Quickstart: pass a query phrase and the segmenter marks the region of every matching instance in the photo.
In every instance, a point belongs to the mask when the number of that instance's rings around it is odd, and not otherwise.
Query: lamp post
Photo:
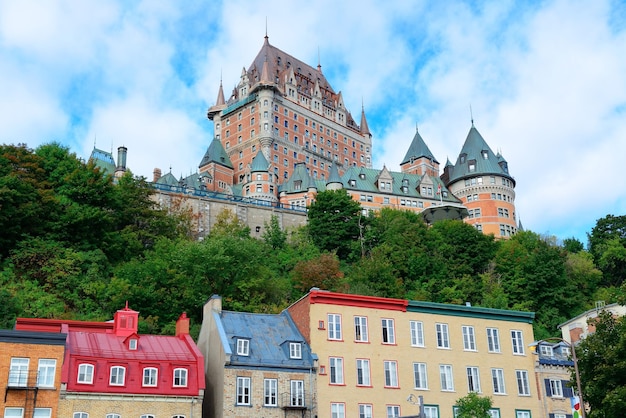
[[[407,403],[408,402],[413,405],[419,406],[419,412],[417,416],[417,417],[421,418],[425,418],[424,404],[423,400],[423,396],[419,395],[420,396],[415,396],[414,394],[410,394],[407,399]]]
[[[571,343],[559,337],[551,337],[538,341],[530,345],[539,346],[540,343],[548,343],[552,341],[562,342],[570,348],[572,355],[572,359],[574,364],[574,368],[577,390],[579,399],[582,418],[586,418],[586,414],[584,404],[581,386],[580,376],[578,367],[578,363],[576,353],[575,346]]]

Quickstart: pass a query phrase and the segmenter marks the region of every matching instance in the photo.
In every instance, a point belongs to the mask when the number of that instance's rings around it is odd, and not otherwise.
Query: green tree
[[[354,243],[358,243],[361,233],[360,222],[362,221],[360,204],[352,199],[344,189],[319,192],[314,203],[309,207],[308,216],[308,230],[313,241],[322,251],[335,252],[341,260],[346,260],[353,251]]]
[[[595,321],[596,330],[581,341],[576,348],[583,398],[590,408],[589,418],[613,418],[623,417],[626,409],[626,317],[616,318],[606,311],[601,311]]]
[[[480,396],[474,392],[470,392],[464,397],[460,398],[456,401],[457,411],[456,418],[490,418],[489,410],[492,408],[492,399],[489,397],[484,397]]]
[[[567,238],[563,240],[563,246],[568,252],[573,253],[577,253],[584,250],[584,246],[582,242],[576,238],[574,237],[570,237],[572,238]]]
[[[263,240],[274,250],[281,249],[285,247],[287,240],[287,232],[282,230],[279,224],[278,217],[272,214],[269,225],[268,223],[264,223],[264,231],[262,235]]]
[[[589,242],[588,244],[589,252],[592,254],[594,261],[603,273],[603,283],[606,285],[619,285],[624,281],[626,273],[626,233],[626,215],[618,216],[608,215],[603,218],[597,220],[596,224],[592,229],[591,233],[587,234]]]

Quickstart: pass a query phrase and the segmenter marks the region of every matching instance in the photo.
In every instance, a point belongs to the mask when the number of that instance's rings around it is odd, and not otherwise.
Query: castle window
[[[484,158],[485,160],[488,159],[488,152],[487,150],[483,150],[482,153],[483,160]]]

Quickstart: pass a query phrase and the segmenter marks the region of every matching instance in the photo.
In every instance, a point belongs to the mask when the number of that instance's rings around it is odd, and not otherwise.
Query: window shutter
[[[546,390],[546,397],[551,397],[552,395],[550,381],[549,379],[544,379]]]
[[[549,414],[549,418],[554,418],[555,414],[551,413]]]
[[[563,391],[563,396],[567,398],[569,398],[573,397],[573,390],[572,388],[568,386],[569,382],[569,381],[564,380],[562,381]]]

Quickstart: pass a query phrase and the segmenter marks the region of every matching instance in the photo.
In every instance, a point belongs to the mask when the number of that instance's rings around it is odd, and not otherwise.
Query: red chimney
[[[174,334],[178,337],[189,334],[189,326],[190,322],[188,316],[187,318],[186,312],[183,312],[178,319],[176,323],[176,334]]]

